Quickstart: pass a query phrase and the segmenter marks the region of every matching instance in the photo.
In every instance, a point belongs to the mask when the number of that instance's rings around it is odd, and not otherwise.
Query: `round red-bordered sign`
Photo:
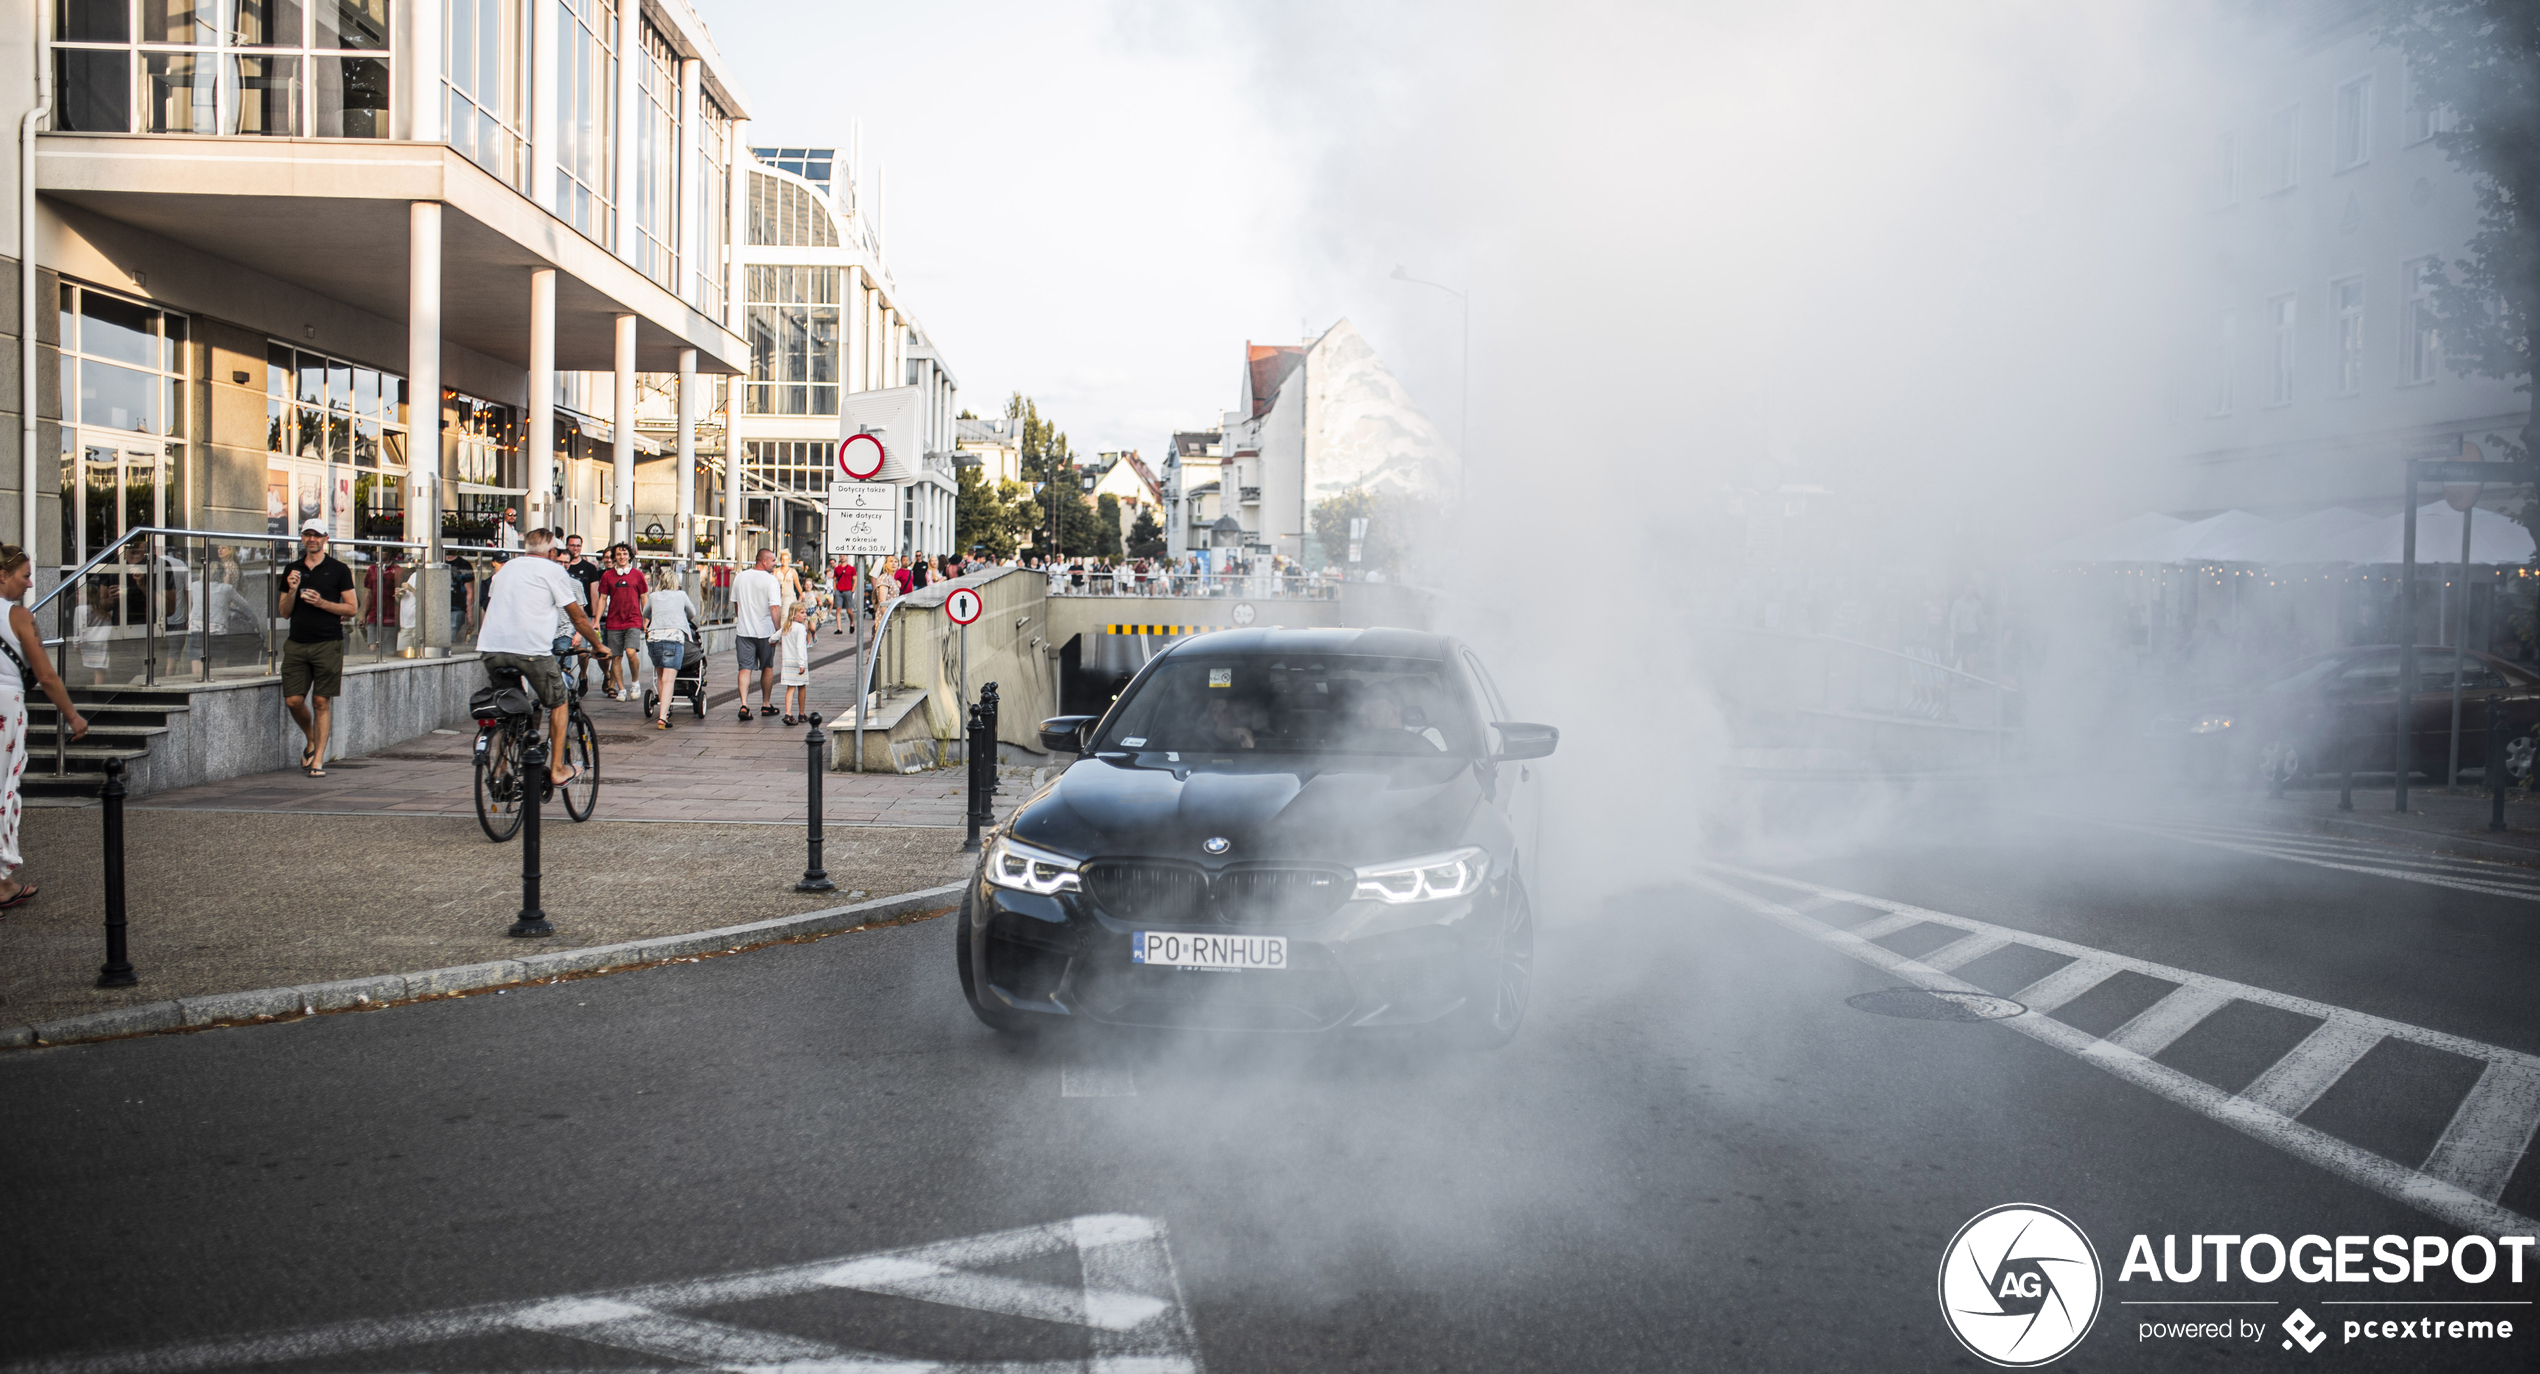
[[[973,588],[955,588],[944,601],[945,614],[956,624],[967,625],[976,621],[983,611],[983,600]]]
[[[837,462],[842,473],[852,480],[863,481],[873,479],[882,469],[888,455],[879,436],[871,434],[858,434],[845,439],[838,445]]]

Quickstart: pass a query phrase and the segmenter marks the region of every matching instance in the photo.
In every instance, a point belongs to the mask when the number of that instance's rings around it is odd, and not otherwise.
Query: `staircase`
[[[169,718],[188,712],[188,693],[180,689],[72,687],[70,696],[91,727],[83,738],[70,742],[64,755],[64,773],[54,773],[57,709],[39,693],[27,702],[29,760],[20,781],[21,793],[31,805],[93,799],[103,784],[107,759],[123,759],[128,775],[137,761],[146,757],[155,738],[167,735]]]

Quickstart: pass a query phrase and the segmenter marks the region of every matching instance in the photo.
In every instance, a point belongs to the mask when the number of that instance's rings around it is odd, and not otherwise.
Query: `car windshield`
[[[1480,725],[1460,676],[1443,660],[1329,654],[1175,653],[1142,678],[1120,705],[1098,743],[1098,749],[1223,754],[1256,751],[1471,757],[1482,753]]]

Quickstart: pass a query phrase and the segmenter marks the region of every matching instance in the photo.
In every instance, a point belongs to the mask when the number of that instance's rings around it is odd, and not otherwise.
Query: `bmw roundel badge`
[[[1221,856],[1228,852],[1231,846],[1227,838],[1220,836],[1206,839],[1202,846],[1204,852],[1212,856]]]

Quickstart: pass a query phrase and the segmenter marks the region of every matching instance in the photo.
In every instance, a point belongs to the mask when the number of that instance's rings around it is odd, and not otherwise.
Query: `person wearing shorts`
[[[644,605],[648,590],[647,578],[635,565],[635,554],[631,545],[620,541],[609,550],[610,565],[595,584],[602,609],[603,650],[610,695],[617,700],[636,700],[640,695],[636,684],[640,679],[647,653]],[[621,658],[626,665],[623,676],[619,671]]]
[[[752,674],[759,675],[759,715],[767,716],[776,681],[778,664],[774,646],[779,614],[784,608],[782,586],[773,571],[777,556],[773,550],[761,549],[753,567],[735,576],[732,590],[735,612],[735,652],[740,703],[738,718],[744,722],[754,718],[749,702]]]
[[[281,684],[287,710],[304,735],[303,774],[322,778],[331,728],[331,702],[342,694],[344,618],[357,614],[353,575],[345,564],[329,556],[326,526],[312,520],[301,527],[303,557],[287,565],[276,614],[288,616],[290,626],[280,662]]]
[[[490,683],[499,684],[505,670],[514,671],[550,714],[549,741],[565,740],[569,707],[561,666],[553,650],[557,617],[562,615],[572,631],[596,640],[599,631],[583,608],[581,586],[551,555],[555,542],[551,531],[534,529],[526,536],[526,556],[508,561],[489,580],[488,603],[478,643]],[[564,748],[551,748],[548,777],[562,786],[580,774]],[[569,649],[572,634],[563,637]]]
[[[697,613],[693,602],[680,587],[676,569],[666,565],[656,570],[653,590],[646,602],[648,652],[658,674],[656,729],[671,729],[670,712],[677,673],[684,665],[689,639],[697,634]],[[703,685],[701,669],[699,692],[702,701]]]

